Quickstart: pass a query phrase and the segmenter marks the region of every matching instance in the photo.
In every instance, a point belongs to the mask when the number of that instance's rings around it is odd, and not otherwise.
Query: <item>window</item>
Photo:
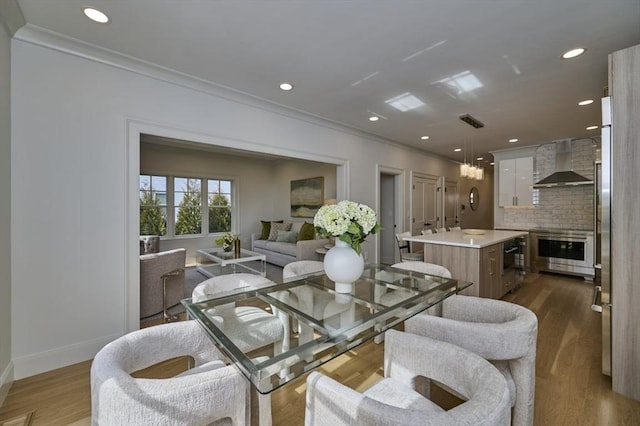
[[[202,233],[202,202],[201,179],[174,177],[174,184],[175,235],[193,235]]]
[[[140,175],[140,235],[158,235],[170,237],[177,236],[198,236],[212,234],[218,234],[232,231],[234,206],[233,181],[221,179]]]
[[[217,180],[209,179],[207,183],[208,189],[207,199],[208,209],[208,224],[209,222],[208,233],[231,232],[231,181],[225,180]]]
[[[140,235],[158,235],[163,236],[167,235],[167,177],[161,176],[141,175],[139,188],[140,206]]]

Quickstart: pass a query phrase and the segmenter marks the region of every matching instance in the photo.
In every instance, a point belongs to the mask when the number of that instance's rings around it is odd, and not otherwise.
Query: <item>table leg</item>
[[[249,414],[250,418],[247,423],[253,426],[272,426],[271,406],[270,401],[270,396],[266,395],[260,394],[252,384],[249,385],[250,391],[250,405],[251,409]]]

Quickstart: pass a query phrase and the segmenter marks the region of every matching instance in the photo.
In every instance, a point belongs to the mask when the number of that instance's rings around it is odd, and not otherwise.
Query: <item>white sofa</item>
[[[268,240],[260,239],[262,233],[253,233],[251,236],[251,250],[258,253],[265,254],[267,262],[277,265],[282,266],[295,261],[304,260],[323,260],[323,255],[316,252],[316,249],[321,248],[329,243],[329,239],[317,238],[310,240],[297,241],[296,243],[270,241]]]

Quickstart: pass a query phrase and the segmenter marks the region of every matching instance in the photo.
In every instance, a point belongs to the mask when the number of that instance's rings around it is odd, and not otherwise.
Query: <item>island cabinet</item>
[[[526,235],[526,232],[510,231],[497,231],[487,230],[484,235],[467,235],[462,232],[450,232],[438,234],[410,237],[405,240],[424,243],[424,261],[445,266],[451,273],[454,278],[473,282],[473,285],[464,290],[461,294],[498,299],[514,288],[516,275],[514,269],[503,271],[503,242]]]

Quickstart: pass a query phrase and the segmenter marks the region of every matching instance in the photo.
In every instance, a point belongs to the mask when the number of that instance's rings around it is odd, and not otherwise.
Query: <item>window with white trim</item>
[[[139,188],[140,206],[140,235],[154,235],[167,236],[167,177],[163,176],[141,175]]]
[[[228,179],[166,176],[140,175],[140,235],[159,235],[168,237],[195,236],[203,236],[211,234],[219,234],[232,231],[233,225],[235,196],[233,181]]]

